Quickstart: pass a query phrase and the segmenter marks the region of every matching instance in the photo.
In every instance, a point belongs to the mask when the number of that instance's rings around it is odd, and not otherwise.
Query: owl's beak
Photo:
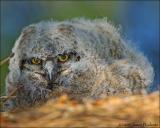
[[[45,69],[47,76],[49,80],[49,81],[53,81],[55,78],[56,72],[55,68],[56,70],[56,67],[53,63],[52,61],[47,61],[45,65]]]

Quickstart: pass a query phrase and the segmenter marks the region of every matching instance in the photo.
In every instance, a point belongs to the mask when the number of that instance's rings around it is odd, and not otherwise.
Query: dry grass
[[[88,101],[84,103],[77,103],[79,102],[69,100],[67,96],[65,95],[61,97],[55,101],[51,100],[42,106],[19,112],[15,111],[15,112],[6,113],[6,112],[1,113],[1,127],[118,127],[137,127],[135,128],[142,127],[150,127],[154,128],[159,127],[159,121],[160,117],[159,112],[159,94],[160,93],[156,92],[149,95],[138,95],[125,97],[109,97],[105,99],[94,101]]]

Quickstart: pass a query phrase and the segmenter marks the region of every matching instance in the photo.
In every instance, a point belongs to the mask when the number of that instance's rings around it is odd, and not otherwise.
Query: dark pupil
[[[67,56],[63,55],[60,57],[64,60],[66,57]]]
[[[35,62],[38,63],[38,59],[34,59]]]

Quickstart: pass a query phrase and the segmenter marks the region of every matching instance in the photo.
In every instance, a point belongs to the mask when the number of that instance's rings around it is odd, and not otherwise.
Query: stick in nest
[[[22,88],[24,86],[20,86],[16,87],[8,96],[1,96],[0,99],[4,104],[7,100],[11,99],[14,99],[16,97],[15,94],[18,90]]]

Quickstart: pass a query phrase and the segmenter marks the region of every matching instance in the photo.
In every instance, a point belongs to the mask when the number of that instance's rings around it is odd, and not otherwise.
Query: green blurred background
[[[19,35],[22,29],[23,28],[28,25],[34,23],[44,20],[51,20],[49,19],[58,20],[64,20],[77,17],[84,17],[92,19],[99,18],[107,17],[111,21],[117,26],[121,25],[124,33],[124,37],[131,40],[137,47],[139,49],[148,57],[150,61],[153,65],[155,70],[155,80],[153,84],[149,89],[151,91],[157,90],[160,84],[159,69],[160,62],[159,61],[159,18],[159,1],[140,1],[142,2],[134,1],[91,1],[7,1],[1,0],[1,34],[0,61],[10,55],[11,51],[15,41]],[[0,67],[0,84],[1,92],[0,90],[1,95],[5,95],[5,78],[8,71],[8,65],[6,64]]]

